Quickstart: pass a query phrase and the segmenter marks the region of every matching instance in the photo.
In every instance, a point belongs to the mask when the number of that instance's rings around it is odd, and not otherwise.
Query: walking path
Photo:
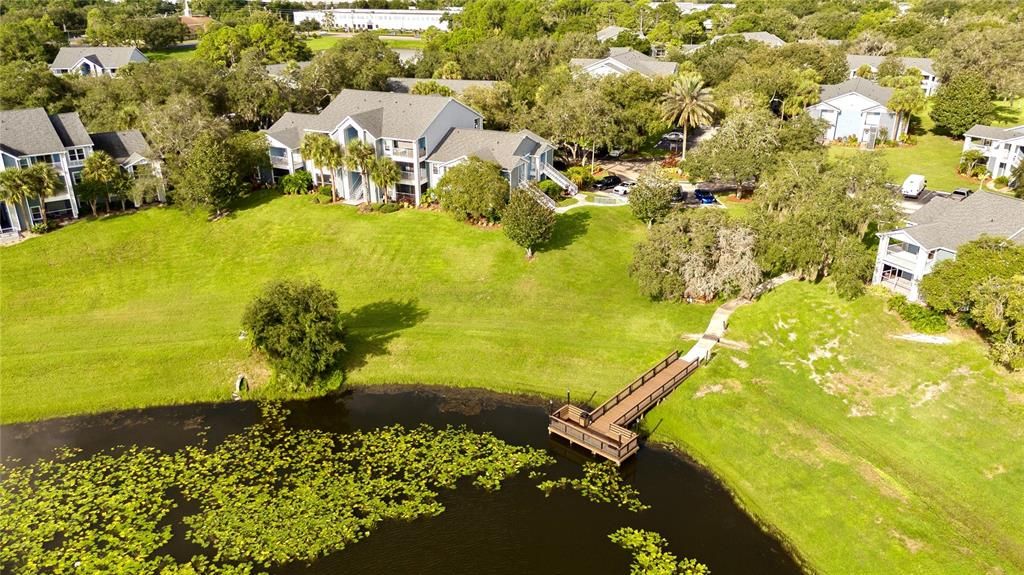
[[[578,193],[571,197],[578,203],[564,206],[560,206],[555,209],[555,213],[565,213],[573,209],[581,207],[615,207],[628,205],[627,199],[614,194],[609,194],[598,192],[590,192],[590,196],[583,193]],[[599,198],[604,199],[604,201],[594,201]]]
[[[712,349],[720,342],[726,331],[729,318],[736,309],[753,301],[747,298],[736,298],[720,306],[713,314],[705,331],[685,355],[674,352],[638,378],[628,386],[593,410],[587,411],[568,403],[549,416],[548,434],[558,435],[619,465],[639,450],[639,435],[627,428],[666,397],[701,365],[710,359]],[[755,291],[754,298],[794,278],[791,274],[784,274],[761,284]]]

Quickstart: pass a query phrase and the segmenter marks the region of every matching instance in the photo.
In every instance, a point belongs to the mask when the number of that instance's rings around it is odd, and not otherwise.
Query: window
[[[75,171],[71,173],[72,181],[73,179],[74,184],[80,184],[82,180],[82,172],[80,171]]]
[[[480,118],[474,118],[474,127],[475,129],[479,129],[480,127]]]
[[[432,167],[432,172],[434,175],[438,175],[439,173],[439,166],[436,164],[435,163]]]
[[[867,113],[866,120],[866,124],[869,126],[878,126],[880,122],[880,113],[878,112]]]
[[[69,157],[71,162],[82,161],[85,159],[85,149],[79,148],[68,150]]]

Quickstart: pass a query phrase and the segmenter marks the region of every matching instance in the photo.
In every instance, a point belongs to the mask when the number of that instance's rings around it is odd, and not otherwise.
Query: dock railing
[[[622,390],[590,412],[591,420],[596,420],[601,416],[635,391],[645,384],[679,358],[680,354],[678,350],[674,352],[643,374]]]

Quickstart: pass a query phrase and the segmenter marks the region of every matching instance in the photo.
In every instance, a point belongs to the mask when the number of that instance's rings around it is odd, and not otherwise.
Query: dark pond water
[[[447,510],[439,516],[406,523],[387,522],[366,539],[310,565],[289,565],[276,571],[291,574],[502,574],[627,574],[631,556],[608,540],[608,534],[625,526],[657,531],[669,540],[671,550],[680,557],[693,557],[707,564],[714,574],[797,574],[802,572],[778,541],[763,532],[733,501],[715,479],[693,464],[665,450],[647,446],[622,471],[651,509],[635,514],[607,504],[590,503],[574,492],[556,492],[546,499],[536,485],[539,479],[513,478],[496,494],[465,485],[441,495]],[[543,404],[485,392],[458,390],[368,388],[313,400],[287,403],[290,426],[343,432],[398,423],[409,426],[425,423],[436,426],[463,424],[476,431],[490,432],[508,442],[548,449],[559,461],[547,470],[548,477],[578,476],[586,456],[546,436],[546,408]],[[157,408],[0,427],[0,456],[28,461],[51,455],[53,447],[74,446],[91,453],[121,444],[147,445],[170,451],[196,441],[196,434],[205,429],[213,443],[258,421],[259,409],[251,402]],[[171,551],[186,558],[198,551],[180,540]]]

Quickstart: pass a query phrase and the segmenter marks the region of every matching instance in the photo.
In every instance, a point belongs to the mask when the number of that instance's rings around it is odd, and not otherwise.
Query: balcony
[[[415,149],[411,147],[394,147],[389,149],[385,149],[385,154],[393,157],[400,158],[407,158],[412,159],[415,155]]]
[[[417,182],[414,171],[410,171],[400,170],[400,181],[404,183],[415,183]],[[428,181],[427,170],[421,170],[420,173],[419,183],[424,183]]]

